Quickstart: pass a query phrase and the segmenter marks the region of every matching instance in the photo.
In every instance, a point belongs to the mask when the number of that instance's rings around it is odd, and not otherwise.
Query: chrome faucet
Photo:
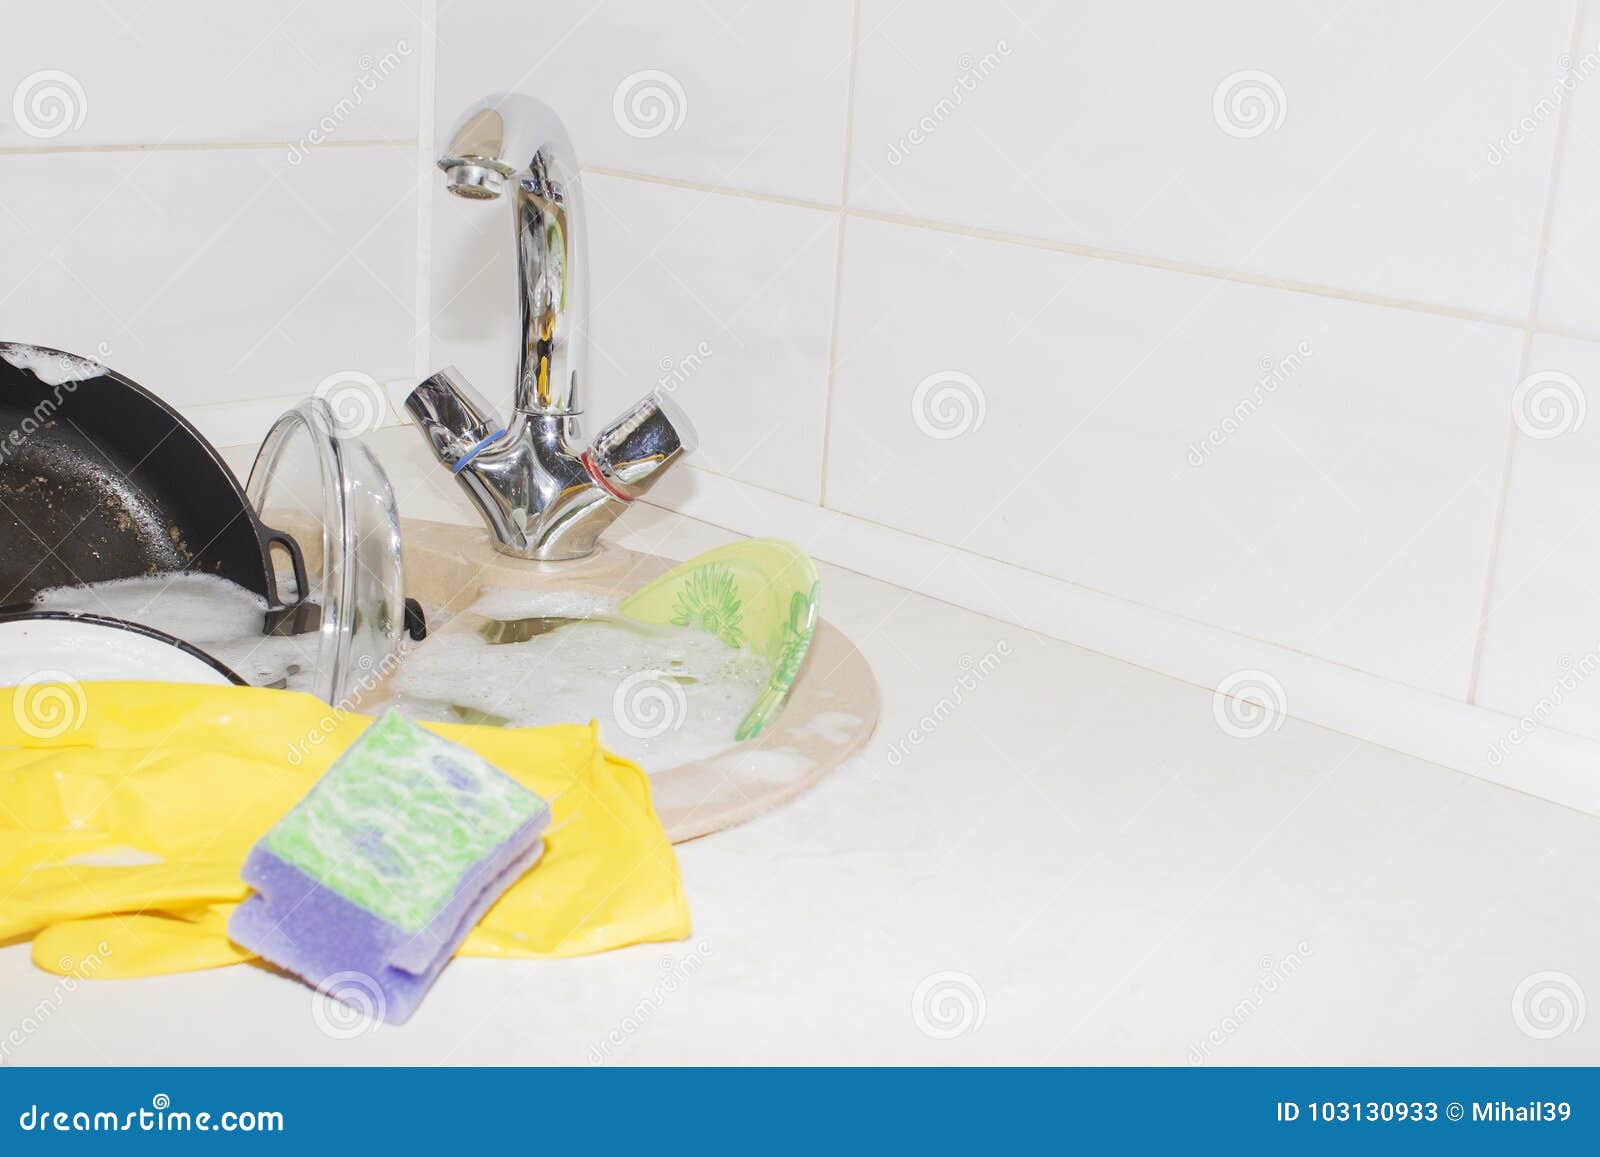
[[[522,94],[496,94],[470,107],[459,120],[438,163],[451,193],[473,200],[495,199],[509,188],[516,245],[521,329],[512,418],[508,425],[452,366],[423,381],[406,399],[407,412],[480,511],[501,553],[547,561],[581,558],[595,551],[599,535],[632,500],[642,495],[681,454],[695,449],[696,434],[683,409],[658,390],[643,397],[580,450],[578,423],[587,350],[588,290],[583,201],[576,157],[563,125],[550,107]]]

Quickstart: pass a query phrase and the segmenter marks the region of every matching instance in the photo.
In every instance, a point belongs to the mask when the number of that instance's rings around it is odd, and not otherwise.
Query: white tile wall
[[[454,0],[439,11],[436,125],[443,135],[466,105],[491,92],[515,89],[539,96],[560,112],[585,163],[803,199],[837,202],[843,175],[846,102],[850,72],[852,6],[849,0],[817,0],[804,4],[751,4],[736,0],[615,0],[569,5],[516,3],[511,0]]]
[[[1478,702],[1518,717],[1528,716],[1547,726],[1600,739],[1600,592],[1600,416],[1587,412],[1590,401],[1600,404],[1600,344],[1543,336],[1534,342],[1530,365],[1537,378],[1519,407],[1501,540],[1477,697]]]
[[[1139,602],[1456,696],[1465,695],[1500,480],[1506,394],[1514,380],[1521,338],[1514,330],[868,221],[848,223],[827,491],[829,506]],[[936,386],[920,385],[957,372],[941,417]]]
[[[1585,5],[1582,30],[1572,62],[1571,93],[1563,87],[1560,105],[1567,110],[1566,144],[1561,157],[1539,306],[1539,323],[1600,336],[1600,222],[1596,221],[1595,205],[1600,202],[1600,3],[1590,0]],[[1553,136],[1553,118],[1549,113],[1534,131]]]
[[[1556,127],[1547,124],[1495,165],[1487,160],[1494,141],[1554,87],[1573,32],[1570,1],[1432,0],[1395,7],[1375,0],[1336,4],[1193,3],[1067,4],[1036,0],[990,5],[864,0],[850,182],[851,205],[1523,319],[1527,313]],[[1214,104],[1219,88],[1243,99],[1235,115]],[[922,144],[906,138],[927,117]]]
[[[923,556],[940,595],[1032,623],[1044,604],[960,588],[1006,572],[1091,605],[1102,596],[1191,640],[1211,631],[1505,712],[1526,711],[1600,639],[1592,420],[1559,438],[1510,437],[1518,379],[1544,369],[1569,374],[1585,405],[1599,380],[1600,250],[1591,208],[1600,194],[1600,0],[1567,0],[1225,5],[838,0],[791,8],[723,0],[603,0],[565,9],[503,0],[307,7],[280,0],[246,10],[74,0],[17,14],[0,46],[0,334],[94,351],[217,425],[346,367],[401,381],[423,366],[457,362],[493,397],[508,393],[513,334],[504,208],[450,200],[416,163],[469,100],[511,86],[546,98],[566,117],[587,167],[594,294],[591,425],[684,363],[679,393],[705,436],[697,465],[658,491],[663,501],[741,510],[739,529],[760,533],[773,509],[816,515],[815,550],[848,540],[851,565],[897,575]],[[919,382],[943,371],[983,392],[983,423],[953,439],[922,433],[911,410]],[[1541,726],[1598,738],[1595,689],[1584,683]],[[66,94],[66,127],[52,121],[41,83]],[[1294,365],[1265,390],[1263,361]],[[327,140],[289,160],[314,128]],[[1129,653],[1159,654],[1149,631]]]
[[[0,155],[0,242],[9,275],[0,290],[0,334],[90,354],[105,345],[104,361],[180,406],[309,392],[323,376],[340,368],[360,369],[382,379],[412,372],[416,257],[415,164],[411,151],[378,147],[315,150],[300,165],[289,165],[278,148]]]
[[[0,45],[0,247],[8,274],[0,284],[0,336],[94,354],[181,407],[197,407],[306,394],[331,371],[358,368],[382,380],[414,373],[418,335],[418,224],[416,155],[425,45],[422,22],[408,8],[363,0],[334,9],[274,0],[242,10],[184,0],[160,5],[65,0],[12,13]]]
[[[6,15],[6,35],[0,39],[0,87],[8,114],[0,125],[0,148],[252,141],[298,142],[329,117],[328,140],[415,140],[421,41],[419,22],[408,6],[369,0],[348,0],[336,6],[265,0],[238,7],[195,0],[166,0],[154,5],[120,0],[53,0],[48,4],[17,6]],[[19,91],[33,131],[12,114]]]

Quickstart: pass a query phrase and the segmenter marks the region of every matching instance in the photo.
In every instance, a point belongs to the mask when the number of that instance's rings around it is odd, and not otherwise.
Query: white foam
[[[470,611],[498,621],[510,621],[525,618],[581,618],[602,617],[616,613],[616,603],[612,600],[593,593],[581,591],[533,591],[491,587],[470,607]]]
[[[797,735],[816,736],[831,744],[840,745],[847,741],[859,726],[861,722],[860,716],[842,711],[822,711],[816,713],[808,722],[796,731]]]
[[[105,375],[105,367],[94,361],[69,354],[26,345],[13,344],[0,353],[0,358],[17,368],[29,371],[43,384],[53,386],[90,380]]]
[[[82,586],[54,588],[40,593],[34,600],[35,609],[96,614],[138,623],[170,634],[211,655],[253,686],[281,684],[292,690],[310,690],[321,638],[316,632],[294,636],[267,636],[262,634],[267,603],[261,596],[216,575],[187,572],[121,579]]]
[[[768,681],[770,665],[753,651],[730,648],[712,635],[683,627],[640,629],[622,622],[579,622],[515,643],[492,644],[475,631],[431,635],[416,647],[392,681],[393,705],[415,718],[536,726],[599,720],[603,740],[611,750],[636,761],[652,774],[724,751],[735,743],[735,730]],[[525,615],[530,604],[497,596],[481,605]],[[540,602],[536,609],[543,615],[553,603]]]
[[[605,745],[653,773],[718,754],[734,745],[736,729],[767,683],[771,666],[753,651],[730,648],[710,634],[688,628],[646,627],[601,618],[567,625],[521,642],[492,644],[473,629],[434,633],[412,648],[378,704],[359,706],[367,714],[395,705],[412,719],[531,726],[599,721]],[[180,638],[216,658],[251,685],[309,689],[321,638],[316,632],[290,637],[262,635],[265,599],[218,576],[187,573],[144,577],[45,591],[35,601],[39,609],[93,613],[141,623]],[[472,608],[477,617],[501,621],[532,617],[572,618],[615,613],[614,603],[588,593],[491,590]],[[781,777],[789,769],[763,767],[762,772]]]
[[[138,577],[70,587],[51,588],[35,596],[35,609],[99,614],[140,623],[166,632],[198,645],[205,641],[234,639],[253,630],[260,635],[266,603],[262,597],[218,576],[198,573],[181,573]]]

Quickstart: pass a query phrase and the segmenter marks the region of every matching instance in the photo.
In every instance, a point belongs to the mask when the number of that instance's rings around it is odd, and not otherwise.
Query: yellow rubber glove
[[[221,966],[252,958],[226,938],[227,916],[248,891],[237,875],[247,852],[306,792],[371,719],[337,711],[309,695],[264,689],[144,683],[62,683],[0,689],[0,942],[33,937],[35,963],[51,971],[102,978],[147,975]],[[440,735],[469,747],[551,803],[543,858],[494,904],[460,949],[462,956],[568,957],[644,942],[682,939],[689,934],[689,915],[675,856],[651,804],[648,779],[638,767],[603,750],[594,724],[522,729],[427,724]]]

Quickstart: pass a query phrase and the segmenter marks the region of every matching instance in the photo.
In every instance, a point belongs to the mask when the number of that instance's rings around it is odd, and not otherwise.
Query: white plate
[[[72,616],[48,613],[0,619],[0,687],[36,682],[74,680],[78,682],[129,680],[221,685],[243,683],[226,666],[178,639],[136,624],[98,616]]]

